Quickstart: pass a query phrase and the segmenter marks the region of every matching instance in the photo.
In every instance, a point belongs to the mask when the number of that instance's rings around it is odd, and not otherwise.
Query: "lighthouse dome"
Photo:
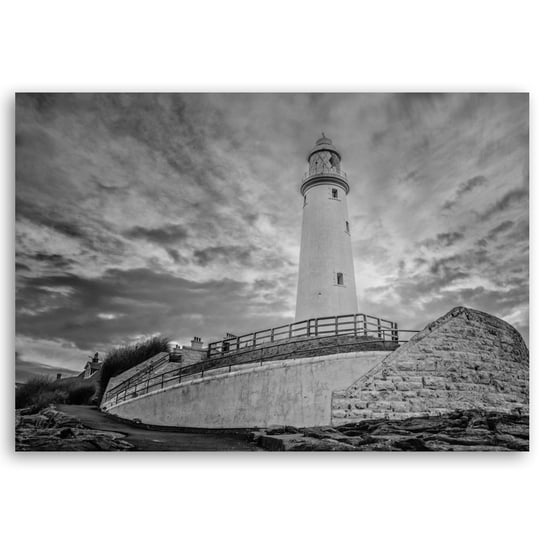
[[[315,153],[321,151],[327,151],[335,153],[341,161],[341,156],[339,152],[333,144],[331,139],[327,137],[323,132],[321,137],[317,139],[314,146],[308,154],[308,162],[311,156]]]

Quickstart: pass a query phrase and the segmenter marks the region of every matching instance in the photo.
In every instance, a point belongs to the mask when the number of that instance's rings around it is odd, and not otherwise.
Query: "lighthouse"
[[[350,188],[346,174],[341,169],[341,155],[329,138],[322,134],[308,155],[309,171],[303,178],[300,190],[303,199],[302,226],[295,321],[300,321],[318,317],[333,316],[357,313],[358,309],[351,241],[351,227],[349,219],[347,198]]]

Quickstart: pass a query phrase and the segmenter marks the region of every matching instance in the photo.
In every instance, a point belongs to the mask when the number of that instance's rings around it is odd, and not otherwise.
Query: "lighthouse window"
[[[303,205],[304,207],[307,203],[307,198],[305,194],[304,197]]]
[[[344,285],[344,280],[343,273],[337,273],[337,284],[340,285]]]
[[[333,188],[332,191],[332,198],[337,199],[338,197],[338,190]]]
[[[349,235],[350,232],[349,223],[347,220],[345,223],[346,227],[346,231]]]

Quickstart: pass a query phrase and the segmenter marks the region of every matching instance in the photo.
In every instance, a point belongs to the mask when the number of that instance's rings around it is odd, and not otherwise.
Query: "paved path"
[[[257,451],[262,449],[248,441],[242,434],[232,432],[192,432],[173,430],[149,430],[137,426],[133,426],[106,416],[93,406],[71,405],[58,405],[57,410],[78,418],[84,426],[94,429],[122,433],[126,436],[125,440],[134,445],[137,451]]]

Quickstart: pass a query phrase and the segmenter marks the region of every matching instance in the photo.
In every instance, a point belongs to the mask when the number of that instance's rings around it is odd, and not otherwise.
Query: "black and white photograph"
[[[529,92],[420,92],[358,93],[18,92],[15,96],[15,448],[16,452],[139,451],[355,452],[498,452],[529,451]]]
[[[29,0],[2,5],[2,109],[4,286],[3,360],[4,439],[1,463],[2,542],[50,544],[279,543],[344,544],[529,544],[542,542],[543,455],[542,284],[544,81],[541,70],[544,41],[540,4],[531,0],[383,1],[226,1],[127,0],[82,2]]]

